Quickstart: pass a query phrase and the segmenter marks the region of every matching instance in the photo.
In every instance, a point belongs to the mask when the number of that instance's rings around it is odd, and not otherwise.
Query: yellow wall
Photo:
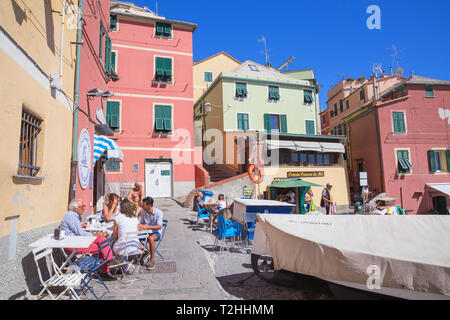
[[[220,73],[225,72],[231,72],[241,64],[234,60],[223,53],[220,53],[212,58],[204,60],[203,62],[198,63],[193,66],[193,72],[194,94],[194,102],[205,92],[208,87],[212,82],[204,82],[204,72],[213,72],[213,81]]]
[[[6,218],[18,215],[18,233],[23,232],[60,221],[67,209],[72,141],[72,116],[76,54],[76,46],[70,43],[76,41],[76,29],[65,28],[63,75],[62,91],[51,92],[47,76],[53,73],[59,73],[59,36],[61,28],[61,17],[56,13],[51,13],[51,10],[61,11],[61,0],[37,1],[9,0],[0,2],[0,22],[2,27],[27,54],[31,59],[21,52],[10,40],[4,41],[0,47],[0,102],[0,144],[1,148],[0,167],[0,202],[2,206],[0,213],[0,237],[10,234],[12,221]],[[43,180],[21,179],[14,177],[18,172],[21,113],[23,107],[41,120],[43,129],[39,135],[39,156],[38,163],[41,168],[37,176]]]
[[[317,166],[301,167],[289,167],[285,166],[281,167],[264,167],[264,181],[259,186],[260,194],[264,191],[268,191],[267,186],[272,183],[273,178],[282,177],[287,177],[287,172],[324,171],[324,177],[304,178],[300,178],[303,180],[321,185],[324,187],[312,187],[313,195],[314,193],[313,200],[316,206],[320,206],[321,194],[327,182],[330,182],[333,186],[331,192],[332,197],[336,204],[337,205],[345,205],[349,204],[349,195],[347,179],[345,169],[343,166],[321,167]]]

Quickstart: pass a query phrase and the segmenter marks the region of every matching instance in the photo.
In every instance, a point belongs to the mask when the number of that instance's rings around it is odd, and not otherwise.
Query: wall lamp
[[[92,97],[97,97],[108,98],[114,96],[114,93],[110,91],[106,91],[104,92],[101,90],[97,88],[96,88],[87,92],[87,96]]]

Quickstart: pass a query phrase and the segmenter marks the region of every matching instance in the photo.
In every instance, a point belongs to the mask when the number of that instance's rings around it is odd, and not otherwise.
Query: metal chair
[[[43,288],[38,295],[40,297],[45,290],[53,300],[57,300],[61,298],[68,291],[70,292],[70,296],[77,300],[80,300],[76,290],[82,280],[83,276],[82,272],[76,271],[69,273],[63,274],[60,269],[56,264],[53,257],[52,249],[44,247],[39,247],[32,250],[40,281]],[[50,276],[50,278],[44,281],[41,270],[39,265],[39,261],[44,258],[50,258],[53,275]],[[49,287],[66,287],[60,294],[55,297],[51,291]]]
[[[224,220],[226,219],[222,215],[218,215],[217,218],[217,229],[216,233],[215,246],[217,247],[218,242],[220,237],[221,242],[225,242],[226,237],[227,238],[233,238],[238,237],[240,242],[241,240],[242,231],[240,223],[231,221],[232,220]],[[220,253],[222,250],[222,246],[220,246]]]
[[[104,249],[109,247],[107,255],[108,257],[112,252],[112,248],[111,250],[113,239],[115,238],[111,237],[101,242],[98,251],[98,255],[90,257],[88,256],[83,257],[74,263],[81,271],[87,271],[82,281],[80,290],[87,288],[94,296],[99,301],[106,293],[110,292],[108,288],[101,277],[99,273],[100,269],[108,260],[100,258],[100,252]],[[93,287],[89,284],[93,279],[97,279],[99,283],[100,283],[105,287],[106,291],[99,297],[95,294]]]
[[[157,242],[155,249],[155,254],[157,254],[163,261],[164,259],[164,258],[162,254],[158,251],[158,248],[164,238],[164,237],[168,223],[168,220],[164,219],[163,222],[163,226],[160,239]],[[150,248],[148,242],[148,236],[146,237],[146,241],[144,244],[143,239],[144,238],[140,238],[141,242],[144,246],[144,250],[146,251],[147,255],[143,261],[144,261],[144,265],[148,265],[149,262],[151,257],[150,254]],[[149,235],[154,232],[152,231]],[[146,230],[149,231],[151,230]]]

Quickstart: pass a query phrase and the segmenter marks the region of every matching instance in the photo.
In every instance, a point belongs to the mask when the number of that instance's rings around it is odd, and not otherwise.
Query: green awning
[[[324,186],[317,184],[305,181],[301,179],[291,179],[289,180],[280,182],[270,185],[270,187],[279,188],[287,188],[306,187],[324,187]]]

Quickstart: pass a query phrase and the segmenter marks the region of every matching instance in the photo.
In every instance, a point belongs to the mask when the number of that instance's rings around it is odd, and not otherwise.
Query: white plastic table
[[[62,249],[67,248],[73,248],[75,249],[71,254],[66,260],[60,268],[62,269],[64,266],[70,262],[72,258],[80,248],[88,248],[95,240],[97,236],[65,236],[63,240],[58,240],[54,239],[53,234],[47,234],[47,235],[30,244],[29,247],[37,247],[58,248]]]

